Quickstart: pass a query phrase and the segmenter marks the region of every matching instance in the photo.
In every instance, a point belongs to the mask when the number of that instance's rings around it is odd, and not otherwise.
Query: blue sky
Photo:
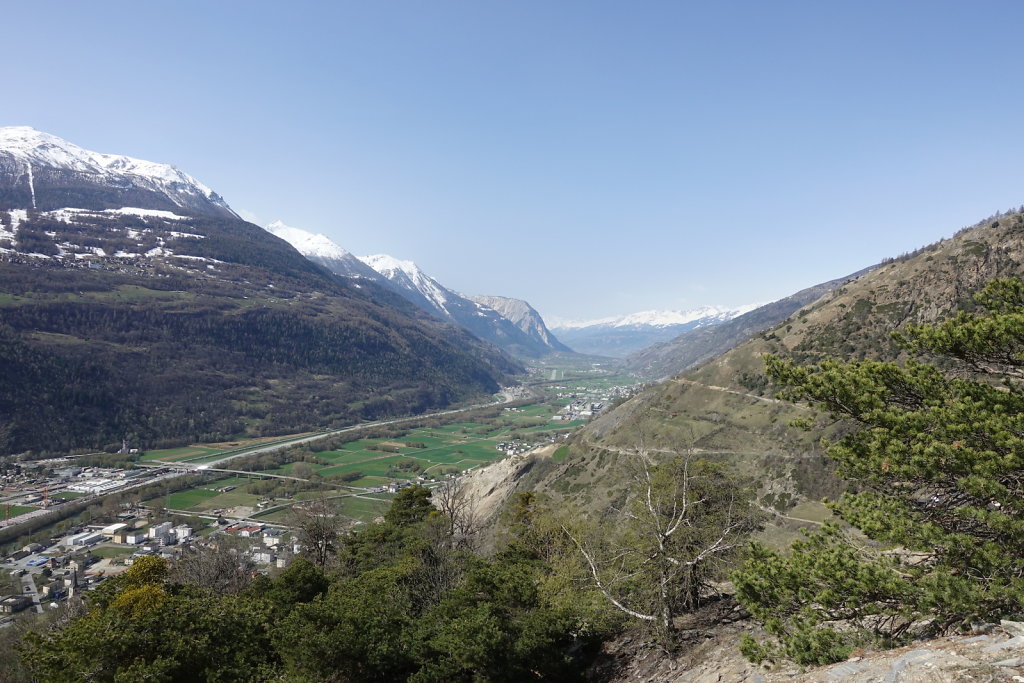
[[[413,261],[459,292],[524,297],[547,317],[592,318],[655,308],[675,309],[771,300],[934,241],[999,210],[1024,203],[1023,53],[1015,33],[1024,21],[1024,2],[620,2],[555,0],[502,2],[176,2],[20,2],[5,6],[2,125],[31,125],[93,150],[173,163],[221,193],[232,206],[262,224],[277,220],[330,237],[356,254],[385,253]]]

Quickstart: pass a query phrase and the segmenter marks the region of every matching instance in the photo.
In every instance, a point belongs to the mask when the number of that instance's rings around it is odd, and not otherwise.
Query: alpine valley
[[[641,314],[549,327],[525,300],[455,293],[409,261],[386,255],[356,257],[326,237],[275,221],[264,228],[244,220],[214,191],[173,166],[89,151],[31,128],[0,128],[0,476],[8,485],[0,542],[11,564],[0,605],[26,612],[0,633],[0,674],[13,680],[490,681],[658,681],[1007,680],[1024,666],[1024,389],[1024,208],[994,215],[941,241],[762,305]],[[54,602],[51,615],[37,596],[37,578]],[[66,586],[87,592],[84,602],[61,593]]]

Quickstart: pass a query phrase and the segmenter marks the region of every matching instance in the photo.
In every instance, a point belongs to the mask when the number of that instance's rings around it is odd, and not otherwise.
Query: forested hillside
[[[0,375],[0,449],[56,452],[118,444],[125,438],[137,448],[218,439],[233,435],[293,432],[424,410],[494,393],[507,375],[520,370],[516,363],[456,327],[429,320],[404,300],[369,283],[348,283],[310,263],[285,243],[257,227],[234,218],[97,212],[17,212],[0,212],[0,221],[14,237],[0,259]]]

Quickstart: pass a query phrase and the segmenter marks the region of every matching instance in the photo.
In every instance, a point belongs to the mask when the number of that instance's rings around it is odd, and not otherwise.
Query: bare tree
[[[321,569],[325,569],[337,552],[337,543],[343,529],[343,521],[335,504],[321,494],[318,498],[293,505],[291,509],[291,523],[297,534],[301,549],[301,555],[306,557]]]
[[[432,488],[431,501],[434,507],[442,514],[446,521],[446,528],[453,547],[461,549],[475,549],[480,529],[480,516],[475,495],[471,493],[462,481],[457,479],[448,479],[440,486]]]
[[[242,541],[226,535],[219,535],[214,546],[191,546],[185,550],[175,566],[172,577],[176,583],[195,585],[219,594],[236,594],[248,587],[253,577],[255,566],[245,554]]]
[[[636,465],[629,499],[623,509],[614,511],[613,520],[602,528],[601,533],[585,536],[563,525],[563,531],[584,559],[592,583],[615,608],[632,617],[656,625],[668,647],[675,642],[675,616],[697,607],[706,590],[723,572],[731,555],[760,523],[749,494],[719,468],[690,454],[678,455],[661,464],[653,463],[647,451],[641,448],[636,454]]]

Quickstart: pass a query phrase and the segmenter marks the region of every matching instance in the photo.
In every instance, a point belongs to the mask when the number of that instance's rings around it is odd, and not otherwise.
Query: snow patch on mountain
[[[343,259],[351,254],[323,234],[316,234],[290,226],[279,220],[271,223],[264,227],[267,231],[291,244],[295,249],[305,256],[329,259]]]
[[[25,126],[0,127],[0,152],[17,162],[23,164],[33,208],[36,208],[37,185],[33,168],[48,168],[94,176],[116,184],[116,178],[134,178],[151,188],[157,188],[176,204],[184,205],[181,195],[196,196],[235,214],[223,199],[200,181],[169,164],[153,162],[122,155],[93,152],[56,136]]]

